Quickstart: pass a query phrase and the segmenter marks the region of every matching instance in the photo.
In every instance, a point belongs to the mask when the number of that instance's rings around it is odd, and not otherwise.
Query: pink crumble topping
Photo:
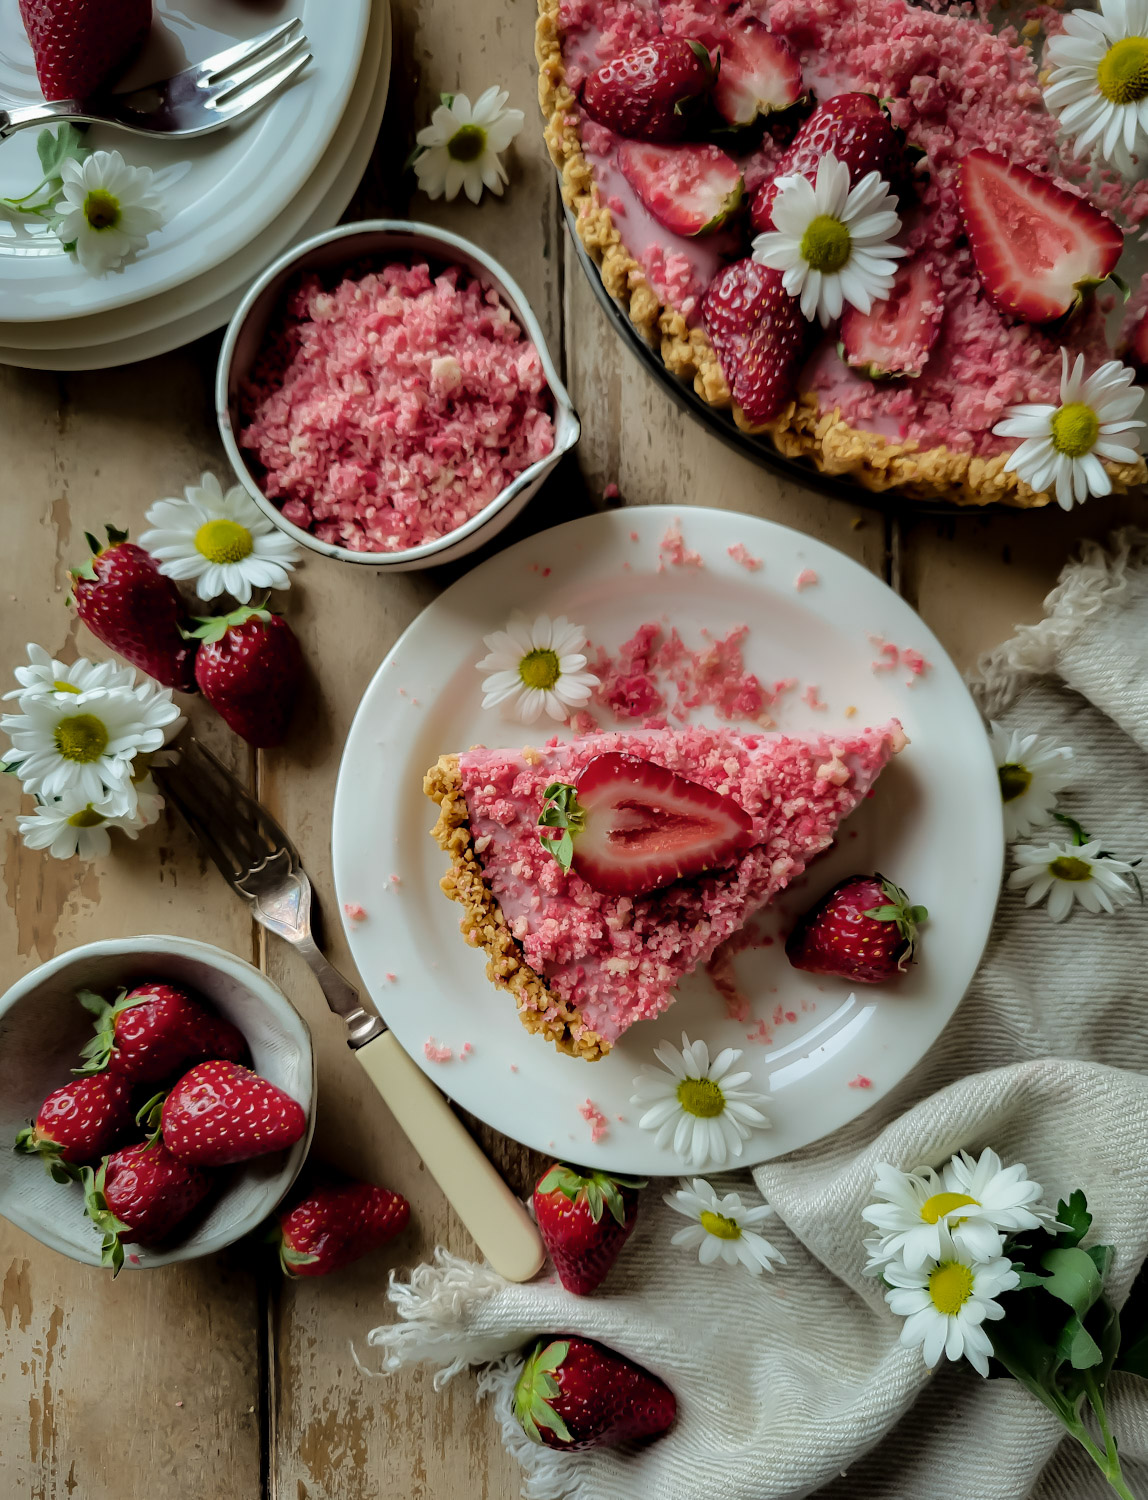
[[[327,541],[359,552],[393,552],[418,546],[447,534],[474,516],[526,468],[551,453],[555,442],[550,398],[539,354],[493,290],[485,290],[457,266],[431,277],[427,264],[393,264],[328,289],[315,274],[303,275],[288,293],[285,314],[264,345],[243,394],[242,445],[264,469],[263,488],[291,522]]]
[[[464,1042],[459,1054],[460,1060],[465,1060],[471,1056],[474,1050],[471,1042]]]
[[[391,883],[396,886],[401,885],[401,877],[396,873],[392,873],[389,877]]]
[[[613,500],[620,498],[620,491],[616,482],[610,482],[604,487],[603,494],[603,500]]]
[[[900,666],[905,668],[911,673],[906,682],[906,686],[912,686],[915,679],[925,675],[931,668],[931,663],[926,660],[920,652],[912,648],[900,648],[876,635],[870,635],[869,639],[878,652],[878,658],[872,662],[871,667],[874,673],[896,670]]]
[[[773,1046],[773,1036],[764,1019],[758,1018],[754,1031],[746,1033],[746,1040],[768,1046]]]
[[[858,1089],[868,1089],[872,1087],[872,1080],[865,1075],[859,1074],[853,1079],[849,1081],[848,1087]]]
[[[355,903],[344,903],[344,911],[349,920],[358,922],[366,919],[367,913],[364,907]]]
[[[397,983],[397,976],[395,972],[387,971],[385,976],[388,981],[392,983]]]
[[[704,567],[704,561],[700,553],[690,549],[685,545],[679,520],[675,519],[665,533],[659,547],[659,555],[663,562],[676,567],[689,566]]]
[[[828,705],[820,697],[819,687],[815,684],[809,684],[802,695],[802,699],[812,710],[827,711]]]
[[[423,1049],[425,1057],[430,1061],[440,1064],[450,1061],[454,1055],[450,1047],[440,1046],[432,1036],[425,1041]]]
[[[629,534],[630,541],[635,543],[639,541],[639,532],[632,530]]]
[[[552,742],[526,759],[520,750],[474,748],[459,756],[473,837],[489,883],[528,962],[546,981],[555,998],[577,1006],[581,1014],[578,1025],[612,1041],[634,1021],[656,1015],[667,1006],[676,981],[699,965],[833,841],[838,824],[865,796],[889,756],[906,743],[897,722],[848,736],[818,735],[805,738],[704,728],[606,733],[571,742]],[[572,781],[592,758],[609,750],[637,754],[737,801],[753,817],[756,842],[731,870],[716,871],[641,897],[609,896],[591,889],[575,872],[564,872],[537,841],[536,823],[551,781]]]
[[[684,723],[697,708],[710,705],[721,719],[767,723],[766,709],[794,684],[792,679],[776,684],[771,693],[754,674],[745,671],[742,648],[749,626],[735,626],[722,638],[714,641],[707,630],[701,633],[710,642],[698,652],[687,647],[674,627],[666,637],[659,622],[647,622],[613,655],[599,647],[589,665],[600,681],[593,698],[621,718],[648,720],[667,707],[671,716]]]
[[[819,583],[819,576],[816,571],[808,568],[802,570],[795,579],[794,584],[794,588],[799,592],[805,588]]]
[[[762,559],[755,557],[749,553],[744,543],[738,542],[727,548],[727,552],[730,557],[751,572],[761,569],[763,565]]]
[[[593,1144],[597,1142],[609,1133],[609,1124],[606,1116],[588,1098],[579,1108],[579,1113],[591,1126],[591,1137]]]

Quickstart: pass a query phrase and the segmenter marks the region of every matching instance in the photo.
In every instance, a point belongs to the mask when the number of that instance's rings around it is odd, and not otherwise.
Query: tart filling
[[[907,743],[898,722],[852,735],[798,737],[698,728],[605,733],[523,750],[477,748],[443,758],[427,773],[423,790],[440,808],[433,835],[452,861],[441,888],[465,908],[461,928],[468,941],[488,952],[488,978],[513,993],[524,1026],[547,1037],[562,1051],[591,1060],[601,1057],[633,1022],[657,1016],[672,1003],[674,987],[831,844],[838,826],[865,796],[889,759]],[[541,845],[537,827],[549,784],[573,781],[592,759],[613,752],[639,756],[738,803],[753,820],[753,844],[731,866],[636,897],[603,894],[557,862]]]

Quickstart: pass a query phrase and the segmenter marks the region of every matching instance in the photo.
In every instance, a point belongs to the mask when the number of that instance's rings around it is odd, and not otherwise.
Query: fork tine
[[[211,93],[216,101],[228,101],[236,91],[260,82],[264,77],[294,61],[304,52],[308,51],[310,44],[305,34],[301,32],[296,36],[289,38],[272,51],[263,54],[230,73],[223,81],[212,85]]]
[[[296,868],[300,864],[296,849],[284,830],[219,760],[192,736],[184,744],[179,764],[158,771],[165,789],[204,844],[226,878],[234,882],[279,849],[285,850]]]
[[[303,72],[312,60],[312,54],[308,51],[288,66],[284,67],[262,82],[250,84],[237,90],[227,91],[209,103],[212,112],[229,119],[251,111],[264,101],[281,90]]]
[[[214,83],[232,69],[252,59],[286,38],[292,33],[301,29],[301,20],[297,17],[289,21],[203,60],[196,68],[206,83]]]

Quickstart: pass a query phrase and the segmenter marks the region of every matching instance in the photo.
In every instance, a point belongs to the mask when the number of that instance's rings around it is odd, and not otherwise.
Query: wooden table
[[[5,832],[0,990],[36,964],[83,941],[147,931],[205,938],[264,965],[310,1021],[321,1065],[316,1153],[408,1195],[416,1227],[397,1247],[327,1281],[284,1283],[260,1246],[240,1246],[218,1258],[116,1280],[66,1260],[0,1220],[0,1494],[13,1500],[376,1500],[501,1500],[518,1494],[517,1472],[465,1376],[436,1395],[428,1372],[371,1381],[356,1369],[350,1346],[386,1316],[386,1273],[423,1261],[437,1243],[468,1254],[468,1239],[352,1060],[307,970],[281,945],[267,942],[174,820],[97,864],[62,863],[22,848],[14,826],[19,787],[9,778],[1,790]],[[373,167],[348,217],[412,214],[469,235],[507,265],[533,303],[583,422],[583,440],[504,542],[596,507],[613,481],[627,504],[708,504],[768,517],[821,538],[879,573],[917,607],[963,669],[1019,622],[1032,620],[1075,543],[1143,513],[1136,499],[1027,514],[937,516],[829,499],[765,472],[686,418],[615,337],[572,255],[534,104],[533,0],[395,0],[395,56],[390,104]],[[67,568],[86,554],[83,532],[110,522],[141,531],[145,507],[209,470],[226,474],[212,413],[211,387],[218,337],[166,357],[119,370],[71,376],[0,370],[0,486],[6,529],[0,564],[3,679],[31,639],[61,655],[105,655],[66,606]],[[188,710],[198,732],[246,776],[290,830],[333,917],[328,827],[340,749],[364,687],[393,640],[457,570],[390,577],[313,558],[298,575],[287,604],[312,672],[292,742],[276,753],[252,754],[195,703]],[[527,113],[505,199],[431,205],[399,168],[441,90],[478,92],[497,81]],[[484,1130],[484,1140],[516,1187],[525,1193],[536,1164],[529,1152]],[[337,920],[329,922],[332,959],[351,968]]]

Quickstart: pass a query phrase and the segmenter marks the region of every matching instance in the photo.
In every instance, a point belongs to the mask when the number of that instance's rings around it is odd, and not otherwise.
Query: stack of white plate
[[[194,142],[147,139],[107,127],[92,127],[87,142],[96,149],[119,149],[131,164],[152,167],[165,205],[165,223],[133,261],[99,279],[88,275],[47,230],[0,218],[0,363],[43,369],[76,370],[105,368],[151,357],[190,342],[227,322],[248,285],[265,266],[302,239],[338,222],[369,163],[384,112],[392,57],[388,0],[288,0],[254,6],[247,0],[156,0],[154,28],[146,52],[120,86],[129,88],[167,75],[298,15],[309,39],[315,60],[300,77],[253,118]],[[42,100],[16,0],[0,0],[0,107]],[[34,128],[0,145],[0,197],[20,197],[40,179]]]

